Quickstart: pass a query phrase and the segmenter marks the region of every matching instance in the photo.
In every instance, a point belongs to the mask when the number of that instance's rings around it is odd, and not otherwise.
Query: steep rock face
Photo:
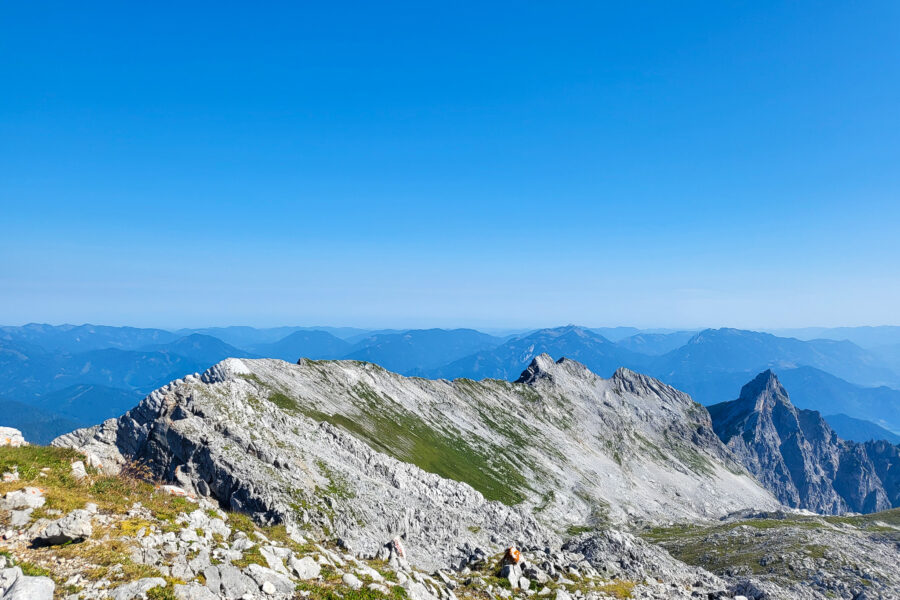
[[[827,514],[840,514],[848,511],[871,512],[887,509],[897,505],[886,491],[885,480],[896,486],[898,465],[895,447],[883,442],[860,444],[839,439],[818,412],[798,409],[791,404],[788,394],[772,371],[765,371],[743,387],[739,399],[710,406],[709,410],[716,433],[752,473],[786,505]],[[878,469],[871,456],[877,456]]]
[[[744,471],[714,433],[708,413],[686,395],[658,381],[623,369],[604,380],[577,362],[540,355],[516,383],[496,380],[429,380],[403,377],[371,364],[352,361],[302,361],[295,365],[276,360],[227,359],[200,376],[191,376],[153,392],[134,409],[117,419],[58,438],[53,444],[83,449],[113,467],[134,459],[147,463],[159,474],[231,508],[254,514],[258,520],[331,530],[357,549],[371,552],[396,535],[405,535],[408,544],[427,566],[443,565],[461,543],[491,547],[514,540],[535,544],[559,542],[556,532],[568,526],[634,519],[666,520],[714,517],[745,508],[768,509],[778,507],[777,501]]]
[[[900,507],[900,447],[883,440],[865,442],[862,446],[865,450],[866,455],[873,465],[876,475],[880,481],[888,501],[892,507]]]

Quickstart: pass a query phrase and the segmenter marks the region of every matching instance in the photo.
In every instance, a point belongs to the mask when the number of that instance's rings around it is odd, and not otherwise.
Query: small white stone
[[[86,470],[84,463],[81,461],[77,461],[71,464],[71,471],[73,476],[76,480],[80,480],[88,476]]]
[[[342,578],[342,582],[353,590],[357,590],[362,588],[363,584],[361,580],[354,575],[350,573],[345,573]]]

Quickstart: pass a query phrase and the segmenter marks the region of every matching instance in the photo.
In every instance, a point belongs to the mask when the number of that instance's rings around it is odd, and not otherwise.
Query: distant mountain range
[[[822,417],[841,439],[850,441],[863,442],[877,440],[884,440],[896,445],[900,443],[900,436],[892,432],[869,421],[854,418],[844,414],[836,414]]]
[[[272,358],[277,358],[291,362],[295,362],[300,357],[305,357],[319,359],[329,359],[338,358],[346,354],[352,348],[351,344],[325,331],[308,330],[300,330],[292,333],[283,338],[273,342],[258,344],[251,346],[252,350],[258,355]]]
[[[863,348],[870,349],[890,345],[900,345],[900,326],[861,326],[863,327],[810,328],[788,329],[773,330],[769,332],[782,337],[792,337],[802,340],[825,339],[849,341]]]
[[[180,336],[172,332],[159,329],[148,329],[129,327],[116,327],[92,325],[63,325],[55,326],[43,324],[30,324],[20,327],[0,326],[0,345],[5,342],[20,346],[31,346],[39,348],[48,353],[67,354],[96,350],[114,348],[128,350],[134,350],[152,344],[159,344],[174,341]]]
[[[817,410],[824,414],[832,414],[843,413],[856,418],[865,419],[895,432],[900,432],[900,390],[885,386],[869,387],[852,384],[829,373],[810,367],[799,367],[794,369],[776,371],[786,387],[791,391],[791,398],[795,405],[801,408]]]
[[[620,346],[639,353],[654,356],[662,355],[677,349],[685,344],[698,333],[694,331],[680,331],[669,333],[640,333],[622,339],[617,342]]]
[[[5,426],[13,427],[29,434],[28,440],[33,443],[46,444],[59,435],[69,432],[76,428],[84,426],[85,422],[78,420],[69,419],[59,414],[43,410],[37,410],[34,406],[24,403],[0,398],[0,410]]]
[[[175,378],[201,371],[227,357],[272,357],[295,363],[299,358],[356,360],[372,362],[404,375],[432,378],[515,379],[539,353],[576,360],[605,377],[621,366],[657,377],[706,405],[734,399],[745,382],[764,369],[772,369],[791,390],[792,400],[799,407],[870,422],[872,426],[844,429],[856,436],[879,431],[900,432],[900,352],[889,345],[900,328],[806,329],[803,333],[859,339],[869,348],[838,339],[802,339],[781,337],[768,333],[733,329],[683,330],[641,330],[629,327],[589,328],[572,325],[500,337],[469,329],[385,330],[327,327],[281,327],[262,329],[242,326],[171,331],[125,327],[28,324],[20,327],[0,327],[0,397],[40,409],[47,416],[86,424],[117,416],[137,398]]]
[[[696,334],[684,345],[660,357],[651,365],[654,373],[672,385],[689,392],[694,383],[714,379],[722,374],[743,372],[750,375],[766,368],[787,369],[805,366],[814,367],[855,383],[863,385],[900,385],[900,377],[884,365],[878,357],[850,342],[822,339],[803,341],[793,338],[781,338],[770,334],[733,329],[708,329]],[[715,398],[695,398],[702,403],[713,402]]]
[[[456,360],[430,372],[429,376],[450,379],[461,377],[477,380],[487,378],[510,380],[516,378],[531,362],[536,356],[545,353],[557,359],[564,357],[580,362],[596,373],[609,374],[623,366],[639,371],[641,366],[646,364],[648,357],[622,347],[589,329],[573,326],[540,330],[523,337],[512,339],[492,349],[484,350]]]
[[[344,358],[375,363],[391,371],[411,375],[424,375],[437,368],[477,352],[493,350],[502,343],[502,339],[469,329],[444,330],[440,329],[430,329],[388,334],[378,334],[359,340],[354,347]]]

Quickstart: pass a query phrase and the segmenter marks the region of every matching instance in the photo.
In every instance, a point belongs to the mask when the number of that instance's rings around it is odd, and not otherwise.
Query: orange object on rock
[[[510,546],[506,551],[503,558],[502,563],[505,564],[510,564],[514,565],[519,563],[522,559],[521,552],[514,546]]]

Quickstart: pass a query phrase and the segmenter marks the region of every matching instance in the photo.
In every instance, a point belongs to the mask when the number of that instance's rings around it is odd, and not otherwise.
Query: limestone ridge
[[[372,364],[353,361],[301,361],[296,365],[277,360],[226,359],[201,375],[188,376],[155,391],[122,417],[57,438],[53,444],[80,449],[112,470],[130,460],[146,461],[157,474],[228,508],[249,513],[262,523],[279,523],[338,535],[359,552],[372,553],[396,535],[405,536],[414,558],[428,568],[448,564],[462,544],[492,548],[514,540],[527,544],[556,544],[564,528],[614,521],[716,518],[740,509],[776,509],[780,504],[743,469],[714,434],[707,412],[684,394],[655,380],[623,369],[605,380],[575,361],[536,357],[517,383],[495,380],[429,380],[399,376]]]
[[[596,376],[582,364],[564,357],[554,362],[550,356],[544,353],[535,357],[530,364],[522,373],[515,383],[533,384],[542,379],[552,380],[556,377],[590,378]]]
[[[409,545],[422,565],[429,568],[446,565],[458,542],[487,545],[491,537],[545,543],[555,541],[555,535],[542,529],[529,514],[496,502],[486,502],[483,496],[466,484],[442,478],[379,453],[328,422],[316,423],[304,417],[285,417],[274,404],[258,411],[244,403],[248,397],[228,395],[246,393],[247,380],[232,378],[247,372],[239,360],[228,360],[203,375],[202,381],[192,377],[157,391],[124,417],[59,438],[53,444],[79,447],[102,459],[105,469],[111,470],[129,460],[148,461],[157,473],[201,496],[211,497],[230,509],[248,513],[261,523],[287,522],[291,527],[336,533],[357,551],[372,554],[386,541],[398,535],[411,539]],[[233,410],[221,418],[219,400],[235,398]],[[200,383],[210,385],[220,396],[205,395]]]
[[[898,486],[900,479],[900,449],[886,442],[868,442],[863,444],[841,440],[816,411],[798,409],[792,405],[787,392],[770,369],[745,384],[738,399],[709,407],[715,431],[747,468],[786,505],[827,514],[839,514],[847,512],[874,512],[900,505]]]

